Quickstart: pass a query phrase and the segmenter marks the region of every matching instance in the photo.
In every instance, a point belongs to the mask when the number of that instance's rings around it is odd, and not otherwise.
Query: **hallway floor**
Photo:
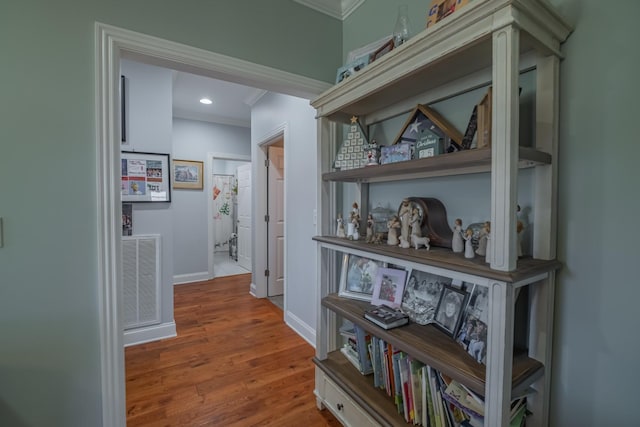
[[[251,273],[242,267],[235,261],[230,257],[228,251],[214,252],[214,277],[224,277],[233,275]]]

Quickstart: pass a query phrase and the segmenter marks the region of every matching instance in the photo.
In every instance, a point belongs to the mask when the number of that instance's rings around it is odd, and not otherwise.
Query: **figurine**
[[[473,232],[474,231],[470,228],[466,230],[464,238],[465,242],[465,258],[470,258],[468,259],[474,258],[474,250],[472,242]]]
[[[399,244],[400,247],[405,249],[410,248],[410,243],[402,236],[400,236],[399,239],[400,243]]]
[[[356,217],[357,217],[358,221],[360,219],[360,215],[358,203],[356,202],[355,201],[352,205],[351,218]]]
[[[366,238],[366,242],[368,243],[372,243],[374,238],[374,220],[372,214],[368,214],[367,221]]]
[[[351,221],[352,227],[352,232],[350,238],[350,239],[355,240],[359,240],[359,215],[358,217],[354,216]]]
[[[414,236],[418,237],[422,237],[421,220],[422,220],[419,209],[415,206],[412,211],[411,220],[410,218],[411,235]]]
[[[464,250],[464,245],[462,231],[462,220],[459,218],[455,220],[452,241],[452,249],[454,253],[462,253]]]
[[[416,250],[423,246],[427,249],[425,250],[430,250],[430,239],[427,237],[420,237],[413,235],[412,234],[413,242],[414,246]]]
[[[395,246],[399,244],[398,235],[397,230],[401,227],[399,219],[397,215],[394,215],[388,220],[387,225],[388,229],[387,244],[390,245]]]
[[[411,218],[411,206],[410,202],[408,198],[404,198],[400,207],[398,215],[401,225],[401,235],[405,240],[409,241],[409,225]]]
[[[337,219],[337,229],[336,236],[341,238],[345,238],[346,237],[342,213],[339,213]]]
[[[488,233],[489,233],[487,224],[486,221],[479,235],[478,242],[478,247],[476,250],[476,254],[480,255],[481,256],[486,256],[487,251]]]

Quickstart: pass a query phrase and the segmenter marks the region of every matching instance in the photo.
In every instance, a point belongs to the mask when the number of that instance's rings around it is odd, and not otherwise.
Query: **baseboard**
[[[315,330],[292,313],[287,311],[285,315],[285,323],[309,343],[312,347],[316,348],[316,334]]]
[[[251,282],[250,287],[250,294],[255,297],[257,298],[257,294],[256,285],[255,283]]]
[[[125,347],[155,341],[166,338],[169,338],[177,336],[175,321],[165,323],[124,331],[123,341]]]
[[[211,280],[208,272],[200,272],[198,273],[194,273],[175,275],[173,279],[174,285],[178,285],[183,284],[204,281]]]

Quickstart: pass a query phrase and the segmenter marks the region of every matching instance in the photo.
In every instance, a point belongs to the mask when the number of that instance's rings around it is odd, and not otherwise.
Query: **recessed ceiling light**
[[[208,98],[204,97],[206,98],[199,99],[201,100],[199,102],[206,105],[212,104],[212,100]]]

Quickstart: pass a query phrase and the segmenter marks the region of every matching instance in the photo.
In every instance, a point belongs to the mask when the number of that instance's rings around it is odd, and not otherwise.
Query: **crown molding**
[[[263,97],[267,92],[266,90],[259,89],[255,89],[252,93],[243,100],[243,103],[251,107],[253,107],[257,101]]]
[[[355,10],[366,0],[293,0],[298,3],[343,21]]]
[[[173,107],[173,117],[182,119],[200,121],[232,126],[250,128],[251,123],[250,120],[245,120],[235,119],[227,117],[191,111]]]

